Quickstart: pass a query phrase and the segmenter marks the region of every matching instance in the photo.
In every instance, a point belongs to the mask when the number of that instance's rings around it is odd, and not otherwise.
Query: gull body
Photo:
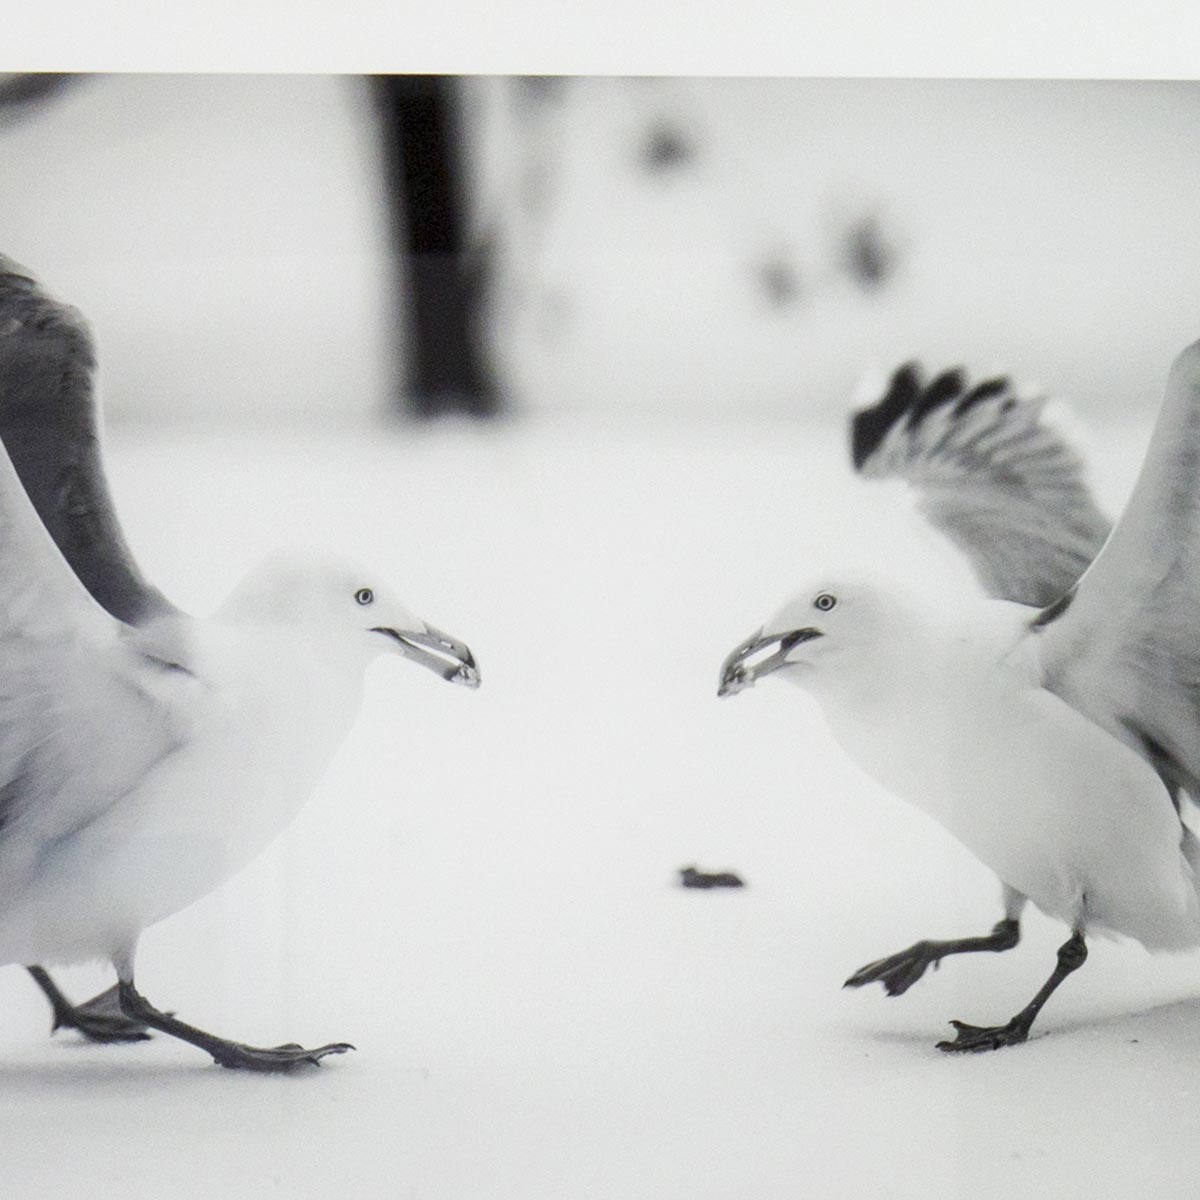
[[[1043,687],[1036,640],[1026,637],[1033,612],[1019,605],[982,598],[949,612],[922,610],[919,599],[854,576],[818,582],[767,624],[767,632],[794,628],[811,596],[837,595],[837,607],[817,617],[823,634],[796,647],[777,675],[816,697],[833,737],[852,760],[880,784],[936,819],[1007,885],[1048,915],[1084,932],[1132,936],[1151,949],[1183,949],[1200,943],[1200,908],[1194,876],[1194,840],[1180,822],[1163,781],[1143,756]]]
[[[279,555],[250,572],[213,616],[201,620],[182,612],[142,578],[121,533],[100,464],[91,339],[79,314],[47,297],[27,273],[0,257],[0,962],[25,964],[51,1002],[56,1021],[97,1041],[137,1041],[150,1027],[193,1043],[226,1067],[279,1072],[347,1050],[350,1045],[253,1047],[208,1034],[154,1008],[134,987],[134,958],[141,930],[190,904],[235,874],[282,832],[311,793],[358,714],[367,664],[380,655],[404,656],[448,681],[475,687],[481,677],[468,647],[415,617],[370,572],[335,559]],[[84,1005],[71,1005],[42,965],[98,958],[114,964],[119,985]]]
[[[359,570],[305,565],[304,583],[282,569],[261,576],[285,612],[277,616],[253,597],[236,595],[212,618],[167,617],[138,635],[111,634],[94,647],[77,644],[63,663],[63,674],[47,748],[61,741],[61,774],[39,808],[16,812],[0,846],[0,962],[51,963],[129,956],[141,930],[200,898],[245,866],[286,828],[317,783],[359,712],[365,668],[373,656],[395,645],[366,628],[381,617],[379,598],[354,628],[356,580],[370,578]],[[344,597],[346,626],[286,613],[287,590],[303,587]],[[42,697],[59,683],[45,669],[47,648],[40,646]],[[393,605],[392,625],[417,630],[422,624]],[[72,749],[83,746],[85,752],[72,764]]]
[[[889,995],[900,995],[949,954],[1010,950],[1019,940],[1019,918],[1027,900],[1072,929],[1049,979],[1025,1008],[1004,1025],[978,1027],[955,1021],[957,1039],[938,1045],[948,1051],[990,1050],[1024,1041],[1046,998],[1085,961],[1087,936],[1129,935],[1151,950],[1180,950],[1200,945],[1200,848],[1182,813],[1200,797],[1200,342],[1181,352],[1169,375],[1164,403],[1133,494],[1115,528],[1101,516],[1083,482],[1080,462],[1053,429],[1041,423],[1041,401],[1020,399],[1003,379],[968,387],[962,371],[944,372],[925,388],[914,366],[898,370],[885,397],[853,419],[852,462],[865,476],[903,478],[916,488],[928,519],[967,555],[983,590],[945,606],[888,580],[818,577],[724,660],[718,694],[732,695],[768,675],[810,690],[844,751],[883,786],[932,815],[1000,878],[1005,916],[987,936],[922,942],[859,969],[846,986],[881,982]]]

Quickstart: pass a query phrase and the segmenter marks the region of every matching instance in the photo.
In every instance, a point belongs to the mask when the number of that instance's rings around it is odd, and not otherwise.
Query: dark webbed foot
[[[61,1029],[77,1030],[87,1040],[102,1044],[123,1043],[147,1040],[151,1037],[144,1023],[128,1016],[121,1010],[116,985],[80,1005],[72,1005],[43,967],[29,967],[29,972],[46,996],[52,1006],[54,1017],[51,1033]]]
[[[145,1024],[124,1014],[119,1005],[117,984],[113,986],[90,1000],[75,1007],[66,1015],[56,1012],[54,1029],[62,1027],[74,1029],[89,1040],[100,1043],[132,1042],[150,1039],[151,1035]]]
[[[984,1052],[1022,1043],[1027,1040],[1030,1023],[1016,1017],[1006,1025],[994,1027],[980,1027],[956,1020],[950,1022],[957,1032],[954,1041],[942,1041],[937,1043],[937,1048],[948,1053],[969,1053]]]
[[[889,996],[899,996],[918,981],[930,966],[937,967],[943,954],[935,951],[937,943],[922,941],[900,952],[865,965],[846,980],[842,987],[861,987],[876,981],[881,982]]]
[[[1007,918],[997,923],[989,935],[941,941],[922,940],[904,950],[866,965],[849,977],[843,986],[857,988],[876,981],[881,982],[889,996],[901,995],[920,979],[930,966],[937,968],[941,959],[950,955],[985,951],[1000,952],[1013,948],[1018,942],[1020,934],[1019,922],[1014,918]]]
[[[951,1021],[957,1032],[955,1040],[938,1042],[937,1048],[948,1053],[981,1052],[1019,1044],[1027,1040],[1030,1028],[1045,1002],[1066,977],[1083,965],[1088,952],[1082,931],[1075,930],[1069,940],[1058,949],[1055,969],[1032,1000],[1004,1026],[990,1027],[978,1027],[959,1021]]]
[[[342,1042],[329,1044],[313,1049],[290,1043],[271,1048],[254,1047],[219,1037],[185,1023],[172,1015],[158,1010],[137,991],[131,982],[123,981],[118,985],[118,998],[121,1010],[128,1017],[160,1031],[181,1039],[209,1053],[218,1064],[227,1068],[264,1072],[283,1073],[308,1066],[319,1066],[324,1056],[341,1054],[354,1049],[351,1044]]]
[[[232,1069],[244,1069],[267,1073],[287,1072],[306,1065],[319,1066],[321,1059],[328,1055],[345,1053],[356,1048],[348,1043],[335,1043],[312,1049],[307,1049],[295,1043],[289,1043],[273,1048],[259,1048],[233,1042],[226,1042],[221,1046],[206,1047],[219,1065]]]

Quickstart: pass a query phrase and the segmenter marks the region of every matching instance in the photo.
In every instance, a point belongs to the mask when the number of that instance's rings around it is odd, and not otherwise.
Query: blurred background
[[[586,408],[622,411],[840,413],[863,374],[914,356],[1011,370],[1104,411],[1152,401],[1169,357],[1200,330],[1200,85],[1190,82],[218,75],[24,76],[7,76],[0,91],[0,220],[5,249],[86,312],[98,330],[110,417],[307,416],[367,421],[395,412],[497,414]]]
[[[1000,915],[996,880],[941,828],[851,767],[802,692],[770,683],[718,703],[720,661],[817,569],[868,560],[932,589],[969,584],[963,564],[887,489],[851,474],[846,413],[902,360],[1008,372],[1069,401],[1102,508],[1117,513],[1137,472],[1172,357],[1200,331],[1200,84],[1133,82],[131,74],[0,78],[0,248],[87,315],[99,346],[109,479],[128,538],[149,578],[189,612],[211,609],[255,560],[285,542],[335,548],[370,566],[420,615],[472,645],[485,685],[469,694],[393,658],[371,669],[363,715],[315,796],[280,842],[222,889],[145,933],[137,970],[147,996],[198,1026],[260,1044],[350,1039],[360,1051],[303,1079],[238,1078],[171,1038],[112,1049],[47,1035],[48,1011],[22,970],[0,971],[0,1193],[324,1198],[344,1191],[381,1200],[794,1200],[798,1196],[972,1197],[1194,1195],[1195,1149],[1177,1134],[1200,1055],[1200,955],[1150,956],[1137,945],[1093,941],[1088,967],[1048,1005],[1028,1048],[952,1063],[932,1047],[952,1018],[991,1023],[1015,1013],[1045,978],[1064,929],[1032,912],[1013,954],[963,956],[899,1000],[839,988],[853,969],[922,938],[982,934]],[[703,892],[677,886],[684,866],[739,873],[745,888]],[[107,987],[111,973],[91,964],[61,972],[72,998]]]

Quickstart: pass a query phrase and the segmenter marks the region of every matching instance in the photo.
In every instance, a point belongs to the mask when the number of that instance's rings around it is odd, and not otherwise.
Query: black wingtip
[[[958,367],[943,372],[936,377],[922,393],[912,403],[907,424],[910,429],[917,428],[927,415],[943,405],[959,398],[963,393],[966,383],[966,374],[964,368]]]
[[[860,471],[900,419],[906,419],[906,430],[916,430],[929,414],[941,407],[953,403],[952,417],[956,419],[983,401],[1006,393],[1011,387],[1007,376],[992,377],[968,388],[968,377],[964,368],[957,367],[940,372],[927,386],[923,386],[919,365],[912,362],[903,365],[893,375],[887,391],[876,404],[855,414],[852,419],[851,452],[854,469]]]
[[[890,380],[888,389],[876,404],[856,413],[852,420],[851,454],[855,470],[861,470],[865,462],[879,446],[897,420],[905,414],[921,393],[921,371],[917,362],[909,362],[898,368]]]
[[[1006,376],[997,376],[979,383],[963,396],[956,405],[953,411],[953,416],[957,417],[965,413],[977,404],[988,399],[1002,394],[1010,388],[1010,379]]]

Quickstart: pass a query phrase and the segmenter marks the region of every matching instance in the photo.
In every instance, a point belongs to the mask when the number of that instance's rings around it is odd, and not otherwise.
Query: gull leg
[[[1007,884],[1001,884],[1005,918],[994,926],[990,934],[985,936],[940,941],[922,940],[902,951],[864,966],[845,981],[844,987],[860,987],[875,981],[881,982],[889,996],[901,995],[920,979],[928,967],[938,968],[941,959],[950,955],[983,951],[1001,952],[1017,946],[1020,935],[1020,918],[1028,899]]]
[[[118,997],[121,1010],[128,1017],[152,1028],[179,1038],[209,1053],[219,1065],[233,1069],[238,1068],[264,1072],[286,1072],[304,1064],[317,1065],[326,1055],[343,1053],[355,1048],[347,1043],[336,1043],[309,1050],[293,1042],[272,1048],[259,1048],[224,1039],[187,1024],[153,1007],[135,988],[131,977],[121,976],[118,986]]]
[[[857,971],[846,980],[843,986],[857,988],[876,981],[881,982],[889,996],[901,995],[920,979],[929,966],[938,967],[941,959],[950,955],[984,951],[1001,952],[1015,947],[1019,941],[1020,927],[1019,920],[1014,917],[1007,917],[995,925],[989,935],[940,941],[923,940],[895,954],[868,964]]]
[[[51,976],[41,966],[31,966],[26,969],[46,996],[52,1007],[54,1019],[52,1033],[61,1028],[74,1029],[90,1041],[101,1043],[129,1042],[147,1040],[150,1036],[144,1023],[128,1016],[120,1010],[116,985],[80,1005],[73,1005],[57,986]]]
[[[1088,953],[1082,932],[1076,929],[1068,941],[1058,949],[1056,968],[1031,1002],[1005,1025],[994,1027],[978,1027],[956,1020],[951,1022],[957,1031],[955,1040],[936,1043],[938,1048],[947,1052],[977,1052],[998,1049],[1004,1046],[1019,1044],[1027,1039],[1029,1030],[1045,1002],[1064,979],[1084,964]]]

